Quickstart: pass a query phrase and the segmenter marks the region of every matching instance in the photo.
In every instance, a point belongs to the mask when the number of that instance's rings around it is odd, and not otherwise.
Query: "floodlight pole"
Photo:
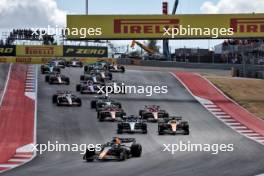
[[[85,8],[86,6],[86,15],[88,15],[88,0],[84,0],[86,1]]]

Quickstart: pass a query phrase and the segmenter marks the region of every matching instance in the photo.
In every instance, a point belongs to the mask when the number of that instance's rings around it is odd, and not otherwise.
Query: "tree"
[[[156,52],[159,52],[159,46],[157,44],[157,40],[148,40],[148,45],[147,43],[148,47],[149,48]]]

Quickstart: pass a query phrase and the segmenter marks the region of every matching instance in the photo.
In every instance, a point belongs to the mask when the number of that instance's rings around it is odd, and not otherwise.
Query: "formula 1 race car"
[[[144,109],[139,111],[139,114],[142,118],[147,120],[151,122],[157,122],[158,120],[159,119],[164,118],[168,118],[169,116],[168,112],[164,110],[161,109],[160,106],[155,105],[151,105],[149,106],[145,106]]]
[[[108,70],[111,72],[119,72],[124,73],[125,71],[125,67],[122,65],[112,64],[108,66]]]
[[[104,64],[100,62],[95,62],[97,63],[86,65],[84,67],[84,72],[85,74],[89,74],[90,71],[95,70],[105,70],[105,64]]]
[[[114,100],[107,96],[102,96],[100,97],[96,97],[96,99],[92,100],[91,103],[91,108],[94,109],[94,108],[98,111],[102,108],[107,105],[109,106],[110,105],[114,105],[120,108],[122,108],[122,107],[121,103],[118,102]]]
[[[66,62],[66,66],[69,67],[81,67],[82,69],[83,65],[83,64],[80,60],[76,59],[71,59],[70,61]]]
[[[56,66],[52,65],[54,64],[49,63],[47,63],[49,64],[41,65],[41,73],[44,74],[51,74],[49,73],[55,72],[60,73],[60,68]]]
[[[64,59],[52,59],[49,63],[56,67],[61,68],[65,68],[66,66],[66,60]]]
[[[123,132],[129,133],[142,132],[140,133],[146,134],[147,132],[147,125],[146,121],[139,117],[131,115],[131,116],[126,117],[121,121],[118,123],[117,128],[117,133],[120,134],[125,133]]]
[[[182,117],[169,117],[171,118],[161,119],[161,120],[158,124],[158,133],[159,135],[168,134],[175,134],[173,135],[180,133],[180,134],[189,135],[189,125],[187,121],[182,121]]]
[[[99,121],[115,121],[123,119],[123,118],[126,114],[123,109],[118,106],[111,104],[113,105],[107,105],[102,107],[98,112],[97,117]]]
[[[90,72],[89,73],[89,74],[82,75],[80,76],[80,80],[83,81],[91,80],[95,82],[104,82],[106,80],[112,80],[112,73],[98,70],[94,70]]]
[[[88,81],[84,82],[80,83],[82,84],[77,84],[76,87],[76,91],[81,93],[82,94],[97,94],[102,86],[102,84],[100,83],[95,83],[92,81]]]
[[[112,160],[123,161],[132,157],[140,157],[142,153],[142,147],[140,144],[136,143],[136,139],[134,138],[121,138],[115,137],[110,141],[103,145],[101,145],[101,149],[97,152],[95,148],[90,148],[86,150],[86,152],[82,158],[88,162],[92,162],[95,160]]]
[[[52,72],[51,74],[45,76],[45,81],[48,82],[50,83],[48,84],[64,84],[69,85],[70,83],[70,78],[65,76],[66,75],[64,75],[57,73]]]
[[[72,94],[70,94],[72,93],[68,91],[64,91],[62,92],[57,92],[57,93],[53,95],[52,101],[58,105],[56,106],[81,106],[82,104],[82,102],[80,98]]]

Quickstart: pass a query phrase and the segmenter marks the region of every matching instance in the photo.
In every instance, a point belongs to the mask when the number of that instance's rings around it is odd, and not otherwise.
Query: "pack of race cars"
[[[180,134],[189,135],[189,126],[188,122],[183,120],[182,117],[170,116],[167,111],[156,105],[147,105],[140,109],[137,115],[127,115],[122,106],[121,102],[117,101],[110,97],[102,94],[99,90],[103,90],[105,87],[120,83],[113,81],[113,72],[125,73],[125,67],[121,65],[112,64],[104,61],[100,61],[95,63],[86,65],[76,58],[69,61],[62,59],[54,59],[45,65],[41,65],[41,73],[45,75],[45,82],[50,84],[66,85],[70,85],[70,78],[65,75],[61,74],[61,70],[67,67],[76,67],[83,68],[83,75],[80,75],[80,83],[76,85],[76,92],[83,94],[95,94],[96,96],[90,100],[90,108],[95,110],[97,114],[97,118],[99,122],[107,121],[110,122],[116,122],[117,126],[116,130],[117,134],[130,133],[135,133],[148,134],[148,122],[157,123],[158,129],[158,135],[162,135],[169,134],[173,135]],[[100,151],[93,151],[87,150],[83,158],[83,159],[87,161],[115,159],[115,160],[122,161],[132,157],[141,157],[142,146],[136,143],[135,138],[121,138],[115,137],[113,140],[103,145]],[[80,97],[67,90],[63,91],[57,91],[57,93],[52,96],[52,102],[58,106],[74,106],[79,107],[83,105]]]

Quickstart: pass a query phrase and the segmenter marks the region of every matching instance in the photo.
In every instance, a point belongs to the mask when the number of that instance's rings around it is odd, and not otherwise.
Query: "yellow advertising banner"
[[[21,45],[17,45],[16,48],[16,55],[18,56],[22,56],[39,57],[58,57],[63,56],[63,46],[44,45],[24,45],[26,46]]]
[[[67,35],[68,39],[78,40],[81,39],[162,39],[167,38],[176,39],[184,38],[182,39],[217,38],[258,38],[264,36],[264,14],[191,14],[189,15],[67,15],[67,26],[68,30]]]
[[[43,64],[47,63],[54,58],[50,57],[0,57],[0,64],[1,62],[8,63],[15,63],[32,64]],[[79,59],[81,62],[86,63],[94,63],[98,61],[106,61],[112,63],[116,63],[116,59],[112,58],[78,58],[74,57],[75,59]],[[74,58],[68,57],[63,59],[67,60],[65,61],[69,61]]]

